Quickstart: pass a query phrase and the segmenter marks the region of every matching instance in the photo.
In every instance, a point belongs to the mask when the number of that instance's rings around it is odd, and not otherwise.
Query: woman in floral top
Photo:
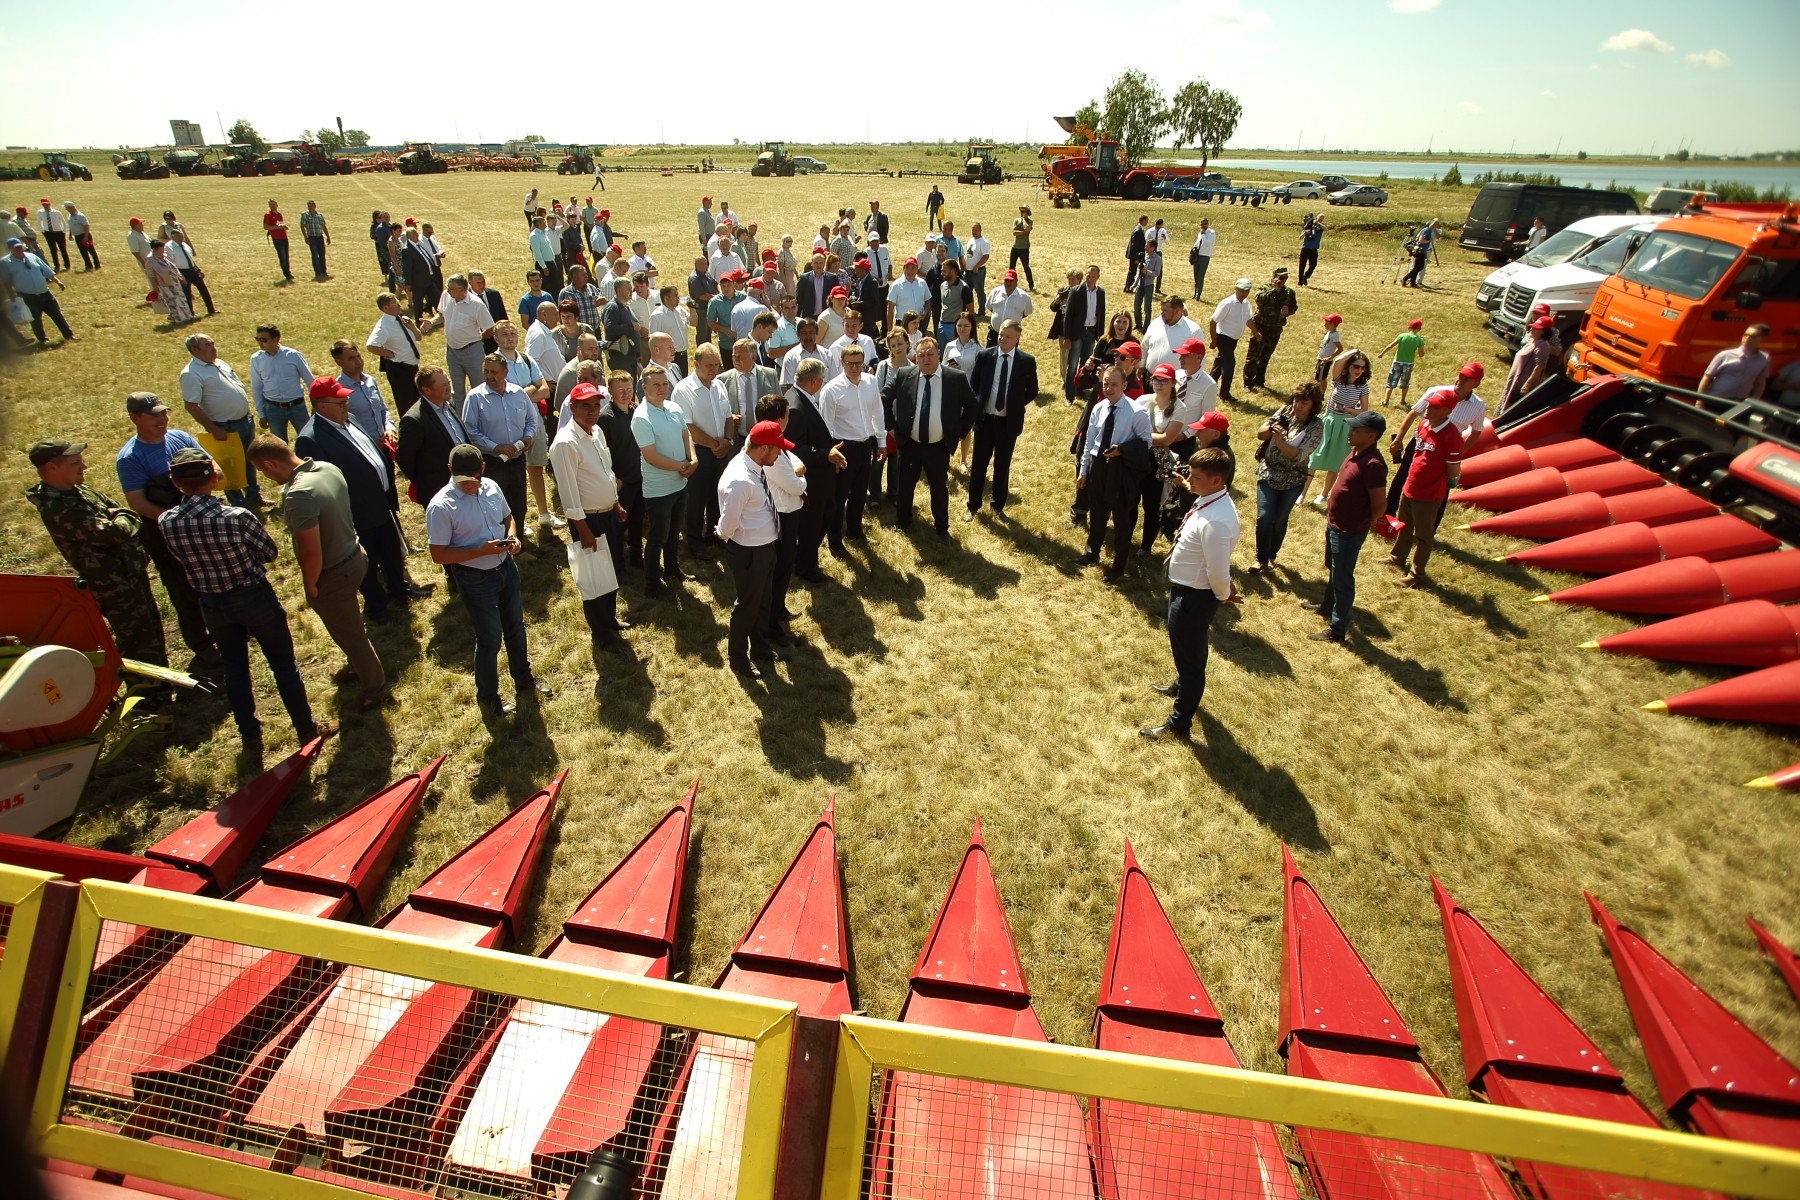
[[[1293,507],[1303,494],[1309,475],[1307,460],[1319,447],[1325,427],[1320,417],[1322,390],[1316,381],[1295,388],[1287,405],[1263,423],[1257,431],[1257,516],[1255,528],[1256,564],[1248,570],[1254,573],[1272,568],[1283,543]]]
[[[1347,419],[1368,410],[1369,402],[1370,360],[1362,350],[1353,348],[1341,354],[1333,361],[1329,374],[1331,389],[1325,408],[1321,441],[1307,463],[1309,470],[1325,472],[1323,486],[1311,503],[1322,506],[1335,484],[1338,473],[1349,452]]]

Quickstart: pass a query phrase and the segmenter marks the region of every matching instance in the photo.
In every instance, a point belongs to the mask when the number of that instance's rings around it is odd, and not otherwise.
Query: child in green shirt
[[[1393,351],[1393,360],[1387,378],[1387,391],[1383,401],[1384,408],[1391,404],[1395,389],[1399,389],[1402,408],[1406,405],[1407,396],[1414,365],[1424,357],[1426,340],[1420,333],[1423,321],[1416,318],[1408,322],[1407,331],[1399,335],[1379,352],[1382,357]]]

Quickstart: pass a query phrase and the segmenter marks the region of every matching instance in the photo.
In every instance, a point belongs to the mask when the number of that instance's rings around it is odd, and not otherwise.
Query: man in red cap
[[[1504,385],[1499,412],[1503,413],[1521,397],[1534,389],[1550,372],[1556,357],[1550,342],[1555,324],[1552,317],[1545,315],[1534,319],[1529,326],[1527,339],[1515,355]]]
[[[744,449],[727,464],[717,484],[719,515],[715,533],[726,542],[726,557],[736,590],[728,631],[728,661],[732,671],[749,680],[762,677],[756,663],[787,658],[770,641],[770,613],[779,536],[779,520],[764,473],[784,451],[794,450],[794,443],[784,437],[778,422],[763,420],[752,427]]]
[[[1460,368],[1455,382],[1447,389],[1456,393],[1451,419],[1461,435],[1465,446],[1472,444],[1482,431],[1486,420],[1487,405],[1475,392],[1485,374],[1483,364],[1470,360]],[[1428,414],[1426,401],[1422,398],[1413,404],[1398,431],[1390,441],[1390,454],[1398,466],[1388,492],[1386,514],[1392,516],[1397,515],[1402,498],[1402,493],[1415,450],[1415,442],[1407,438],[1408,431]]]
[[[1435,537],[1449,490],[1457,484],[1464,440],[1451,415],[1459,399],[1454,388],[1438,387],[1428,391],[1422,401],[1427,410],[1414,435],[1412,460],[1405,473],[1397,516],[1403,524],[1388,561],[1407,573],[1397,583],[1403,587],[1416,587],[1425,581],[1426,566],[1435,546]]]

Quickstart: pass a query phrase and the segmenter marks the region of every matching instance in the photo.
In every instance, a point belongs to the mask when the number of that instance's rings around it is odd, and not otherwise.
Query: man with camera
[[[1229,453],[1215,446],[1196,451],[1186,462],[1183,482],[1195,499],[1175,535],[1167,564],[1171,592],[1165,621],[1177,677],[1169,685],[1152,685],[1152,690],[1173,700],[1171,712],[1161,725],[1139,730],[1145,738],[1187,740],[1204,691],[1210,626],[1221,605],[1242,602],[1230,575],[1230,560],[1239,535],[1238,515],[1227,489],[1235,468]]]

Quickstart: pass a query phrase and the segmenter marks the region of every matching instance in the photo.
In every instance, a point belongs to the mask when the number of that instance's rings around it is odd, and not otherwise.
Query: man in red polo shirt
[[[1424,581],[1426,565],[1435,546],[1435,536],[1449,490],[1458,482],[1464,437],[1451,418],[1460,397],[1454,387],[1435,387],[1424,398],[1427,410],[1415,433],[1412,461],[1402,492],[1398,516],[1403,523],[1388,561],[1408,572],[1397,582],[1404,587],[1416,587]]]
[[[280,211],[278,199],[270,199],[262,221],[265,233],[275,250],[285,281],[292,282],[294,278],[290,271],[288,228],[283,215]]]

